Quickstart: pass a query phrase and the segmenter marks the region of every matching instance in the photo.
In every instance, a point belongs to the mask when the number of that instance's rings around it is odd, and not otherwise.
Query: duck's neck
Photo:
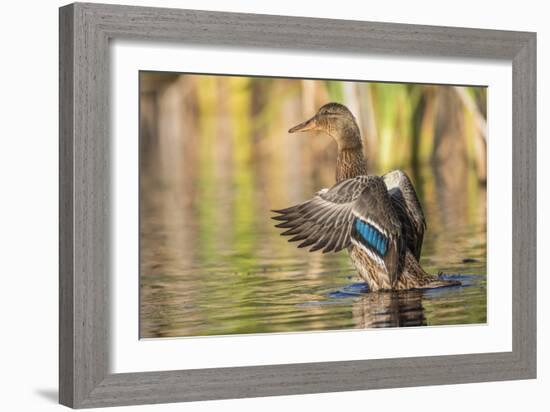
[[[363,152],[363,147],[362,140],[359,128],[355,120],[347,122],[343,127],[337,129],[337,134],[332,134],[336,141],[338,146],[338,152],[336,170],[336,181],[338,182],[358,176],[367,174],[367,164]]]
[[[367,164],[363,152],[362,144],[351,148],[339,148],[336,167],[336,182],[338,182],[358,176],[367,174]]]

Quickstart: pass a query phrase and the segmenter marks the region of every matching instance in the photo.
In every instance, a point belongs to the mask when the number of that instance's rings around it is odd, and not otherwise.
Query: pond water
[[[147,338],[327,330],[358,328],[486,323],[486,192],[484,184],[483,141],[474,117],[452,86],[316,81],[312,80],[182,75],[140,72],[140,337]],[[404,168],[413,180],[429,225],[424,240],[421,263],[428,272],[461,280],[462,286],[420,292],[370,293],[359,279],[345,251],[335,254],[310,253],[289,243],[274,226],[270,210],[283,208],[305,201],[319,190],[334,185],[336,146],[330,137],[322,133],[287,134],[288,129],[310,117],[322,104],[332,100],[345,102],[352,110],[363,133],[369,173],[379,175],[395,168]],[[464,96],[475,96],[484,103],[485,88],[469,88]]]
[[[245,204],[233,190],[211,190],[224,186],[219,180],[213,187],[198,188],[199,203],[189,203],[181,186],[147,178],[142,179],[141,216],[141,280],[140,335],[144,338],[306,331],[360,328],[469,324],[486,322],[486,250],[485,189],[474,184],[469,195],[475,199],[457,199],[454,191],[438,189],[433,169],[423,170],[421,197],[428,221],[421,263],[427,271],[462,281],[462,286],[420,291],[372,293],[358,277],[345,252],[326,255],[299,250],[274,228],[265,195],[268,187],[256,186],[242,194]],[[270,207],[283,207],[287,204],[276,203]],[[311,192],[298,196],[305,199]]]

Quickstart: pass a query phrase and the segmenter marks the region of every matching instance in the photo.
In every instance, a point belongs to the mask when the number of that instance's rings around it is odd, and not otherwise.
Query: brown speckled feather
[[[310,247],[311,252],[322,249],[324,253],[332,251],[337,252],[353,244],[380,262],[381,270],[385,271],[389,284],[394,284],[402,269],[405,253],[405,243],[402,236],[401,222],[394,210],[385,184],[381,178],[376,176],[360,176],[340,182],[331,189],[321,191],[313,198],[301,204],[283,210],[273,211],[279,214],[273,218],[281,222],[276,227],[288,229],[281,235],[294,236],[288,240],[292,242],[300,241],[299,247]],[[387,249],[382,253],[368,243],[353,226],[357,219],[370,224],[377,228],[380,235],[387,239]]]
[[[332,251],[337,252],[349,246],[351,227],[353,220],[353,208],[357,199],[361,196],[369,179],[366,175],[340,182],[329,190],[325,189],[317,193],[315,197],[305,202],[283,210],[273,210],[280,215],[272,217],[281,222],[275,227],[289,229],[280,234],[286,236],[293,235],[289,242],[301,241],[298,247],[311,247],[310,252],[322,249],[324,253]]]
[[[402,227],[401,222],[392,205],[386,186],[381,178],[377,176],[368,176],[367,183],[363,192],[355,203],[353,210],[356,217],[372,222],[382,229],[389,242],[387,252],[383,257],[384,267],[380,268],[387,273],[389,284],[393,285],[399,276],[403,268],[406,246],[402,233]],[[360,237],[356,232],[352,232],[352,238],[356,240],[355,245],[359,247],[364,247]]]
[[[426,224],[424,214],[414,188],[408,176],[402,170],[395,170],[386,174],[382,177],[387,187],[392,203],[393,207],[398,215],[404,230],[403,230],[407,246],[418,261],[420,258]]]

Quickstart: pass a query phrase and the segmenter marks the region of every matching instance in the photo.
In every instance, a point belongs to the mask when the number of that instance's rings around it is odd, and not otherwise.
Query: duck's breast
[[[350,258],[362,279],[367,282],[371,291],[375,291],[383,289],[391,289],[391,283],[390,278],[383,261],[380,257],[373,253],[369,253],[369,251],[353,244],[347,248]]]

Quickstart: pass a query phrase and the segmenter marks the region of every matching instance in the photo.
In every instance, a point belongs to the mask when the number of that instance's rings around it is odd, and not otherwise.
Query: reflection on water
[[[327,135],[288,135],[285,130],[305,119],[297,99],[286,99],[286,104],[269,114],[250,114],[250,106],[241,114],[239,102],[232,100],[232,88],[242,87],[237,81],[216,84],[216,104],[176,76],[159,88],[142,88],[141,111],[140,198],[140,337],[165,337],[324,330],[336,329],[486,323],[486,239],[485,188],[479,185],[474,170],[458,158],[406,169],[415,181],[428,221],[422,259],[423,267],[432,274],[441,272],[462,282],[464,286],[425,291],[409,291],[394,293],[369,293],[351,265],[346,252],[325,255],[299,250],[280,236],[271,219],[270,209],[285,207],[308,198],[319,189],[333,185],[335,148]],[[383,173],[382,169],[374,169],[371,162],[371,173]]]

